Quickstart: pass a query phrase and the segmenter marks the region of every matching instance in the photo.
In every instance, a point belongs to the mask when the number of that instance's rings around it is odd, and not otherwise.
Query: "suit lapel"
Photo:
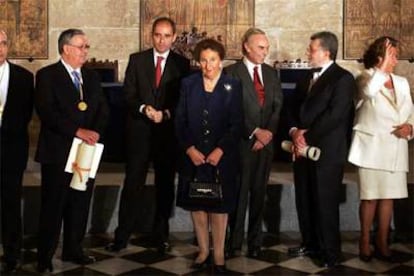
[[[166,80],[167,80],[173,75],[175,70],[176,70],[174,55],[172,51],[170,51],[165,64],[164,70],[161,76],[160,85],[160,87],[164,85],[165,85]]]
[[[337,67],[336,63],[334,63],[321,75],[320,76],[312,86],[309,92],[308,93],[309,96],[313,96],[314,95],[318,93],[316,92],[323,90],[332,78],[333,74],[335,74],[336,69]],[[311,73],[310,78],[308,83],[310,84],[312,77],[313,77]]]
[[[62,82],[62,86],[61,93],[58,93],[57,96],[62,97],[68,99],[68,102],[73,102],[71,103],[77,104],[79,100],[79,92],[75,87],[73,83],[72,79],[68,72],[62,63],[60,61],[56,64],[58,75],[60,79],[59,81]],[[85,79],[82,80],[85,81]]]
[[[18,100],[18,98],[16,94],[16,85],[18,85],[17,78],[16,73],[17,75],[17,71],[16,71],[14,66],[8,60],[10,72],[9,73],[9,78],[8,89],[6,99],[6,105],[4,106],[3,115],[3,119],[4,121],[6,117],[7,119],[8,110],[9,110],[8,106],[11,106],[15,104]]]
[[[237,69],[239,77],[244,82],[243,86],[244,94],[248,95],[255,104],[259,106],[257,94],[254,87],[253,81],[247,69],[247,68],[241,60]]]
[[[155,79],[155,66],[153,56],[153,49],[151,49],[147,51],[144,57],[143,68],[138,68],[138,70],[144,70],[146,71],[147,79],[150,83],[152,88],[154,89]],[[161,81],[162,83],[162,78]]]
[[[272,95],[273,91],[272,90],[273,87],[272,82],[271,71],[265,69],[265,68],[262,64],[261,68],[262,68],[263,83],[265,91],[265,94],[264,107],[269,104],[271,103]]]

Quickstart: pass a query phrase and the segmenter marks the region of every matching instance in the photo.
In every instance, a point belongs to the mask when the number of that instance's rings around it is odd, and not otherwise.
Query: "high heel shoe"
[[[208,256],[204,261],[200,263],[201,262],[197,262],[195,260],[190,267],[192,269],[197,270],[201,270],[205,268],[209,265],[210,261],[210,256]]]
[[[366,255],[361,253],[359,255],[359,259],[364,262],[369,262],[371,261],[373,256],[372,253],[370,255]]]
[[[226,267],[224,263],[223,265],[214,265],[213,269],[213,273],[216,275],[224,275],[229,273],[229,272]]]
[[[374,253],[374,257],[379,260],[382,261],[390,263],[396,263],[398,262],[393,254],[391,253],[388,255],[386,255],[382,253],[378,250],[377,249]]]
[[[379,246],[375,245],[374,248],[374,257],[379,260],[382,261],[390,263],[398,263],[398,261],[395,256],[395,254],[394,256],[390,250],[390,253],[388,254],[383,254]]]

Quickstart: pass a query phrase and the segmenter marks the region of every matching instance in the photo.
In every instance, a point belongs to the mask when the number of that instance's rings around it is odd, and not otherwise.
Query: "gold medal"
[[[88,107],[86,103],[87,102],[81,101],[78,103],[78,109],[81,111],[86,111]]]

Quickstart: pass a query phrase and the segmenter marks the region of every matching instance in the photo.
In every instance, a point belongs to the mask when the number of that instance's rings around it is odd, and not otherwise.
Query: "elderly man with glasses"
[[[39,227],[38,262],[38,272],[53,271],[52,258],[57,246],[61,230],[62,221],[64,221],[62,260],[84,265],[94,262],[94,258],[85,254],[81,245],[86,229],[90,201],[94,184],[92,180],[88,180],[86,191],[74,190],[69,186],[73,175],[65,172],[65,166],[73,139],[77,137],[89,145],[93,145],[99,141],[107,121],[108,109],[100,84],[99,76],[94,72],[82,67],[87,59],[89,46],[87,38],[83,31],[76,29],[68,29],[61,33],[58,40],[59,53],[62,57],[58,62],[40,69],[36,76],[35,105],[41,123],[41,127],[35,160],[41,163],[41,209]]]

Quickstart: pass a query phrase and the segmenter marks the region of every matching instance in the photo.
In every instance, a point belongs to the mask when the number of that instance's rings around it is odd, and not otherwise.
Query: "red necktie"
[[[160,83],[161,77],[162,76],[161,63],[164,58],[165,57],[159,56],[157,56],[157,61],[155,69],[155,87],[158,88]]]
[[[254,67],[253,80],[254,86],[257,94],[258,100],[260,106],[263,106],[265,98],[264,87],[261,82],[260,79],[258,72],[258,66],[256,66]]]

